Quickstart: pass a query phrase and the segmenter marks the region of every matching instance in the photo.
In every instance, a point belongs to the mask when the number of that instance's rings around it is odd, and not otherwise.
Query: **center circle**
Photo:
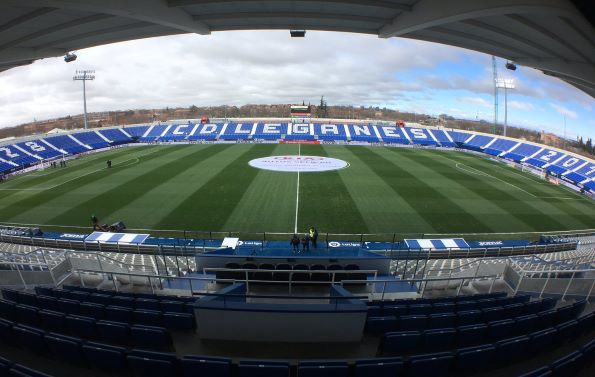
[[[302,155],[298,156],[292,155],[287,155],[283,156],[272,156],[254,159],[249,162],[250,166],[261,169],[266,170],[284,172],[322,172],[342,169],[349,166],[347,162],[339,159],[317,156],[306,156]]]

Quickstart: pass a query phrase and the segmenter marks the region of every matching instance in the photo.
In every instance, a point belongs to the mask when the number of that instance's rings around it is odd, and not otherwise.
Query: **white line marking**
[[[76,180],[94,173],[107,170],[104,168],[100,168],[84,174],[65,181],[49,187],[33,188],[20,188],[22,189],[16,188],[12,189],[8,188],[0,188],[0,191],[43,191],[50,190],[63,185],[72,181]],[[139,156],[128,159],[113,165],[113,168],[124,167],[136,164],[140,162],[140,157],[146,156],[156,152],[158,149],[152,151]],[[126,164],[125,163],[130,161],[134,161],[134,162]]]
[[[295,220],[294,233],[297,234],[298,226],[298,220],[299,200],[299,195],[300,175],[300,171],[298,168],[297,175],[296,196],[296,201]],[[298,156],[302,155],[301,154],[301,144],[298,144]]]
[[[455,167],[467,173],[471,174],[480,175],[495,179],[505,184],[513,187],[535,198],[544,199],[572,200],[582,200],[579,198],[560,197],[552,196],[538,196],[519,187],[511,183],[477,169],[472,167],[455,161],[447,157],[443,157],[455,163]],[[468,168],[473,170],[468,170],[458,165],[466,166],[464,167]]]

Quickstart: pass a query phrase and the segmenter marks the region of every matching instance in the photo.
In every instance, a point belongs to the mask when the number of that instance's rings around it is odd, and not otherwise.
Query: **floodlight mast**
[[[86,81],[90,80],[91,81],[95,79],[95,70],[77,70],[75,75],[73,76],[73,80],[78,81],[83,81],[83,89],[84,111],[84,128],[87,129],[88,127],[87,113],[86,98]]]
[[[502,88],[504,89],[505,99],[505,108],[504,123],[503,136],[506,136],[507,126],[507,93],[508,89],[515,89],[514,80],[509,78],[497,78],[496,83],[496,87],[498,88]]]

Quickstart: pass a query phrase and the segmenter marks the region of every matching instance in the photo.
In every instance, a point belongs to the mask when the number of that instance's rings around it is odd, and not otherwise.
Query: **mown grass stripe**
[[[527,231],[539,230],[543,224],[548,224],[549,227],[559,227],[564,228],[564,224],[561,223],[554,218],[549,217],[546,213],[540,214],[539,209],[522,201],[500,182],[481,175],[474,174],[456,168],[451,160],[432,157],[426,153],[419,152],[417,159],[422,165],[431,166],[433,170],[440,174],[445,178],[457,183],[464,189],[485,200],[486,204],[481,206],[486,215],[488,215],[487,210],[490,205],[499,207],[506,216],[494,216],[493,220],[503,224],[494,224],[494,227],[499,228],[508,227],[512,230]],[[544,220],[543,216],[547,216]],[[465,161],[470,164],[468,160]]]
[[[343,180],[337,171],[309,173],[300,173],[300,206],[298,216],[298,232],[303,233],[311,226],[316,226],[319,232],[342,233],[366,233],[370,231],[362,215],[358,209]],[[321,145],[302,145],[301,155],[328,156],[327,152]]]
[[[436,230],[441,233],[470,231],[477,232],[488,232],[493,231],[491,227],[483,222],[480,218],[470,213],[464,208],[454,202],[440,191],[432,186],[404,167],[409,161],[405,160],[401,164],[380,154],[388,148],[374,150],[367,148],[359,148],[353,151],[372,170],[389,185],[401,193],[402,197]],[[405,159],[405,155],[395,155],[399,157]]]
[[[247,188],[258,173],[257,169],[252,169],[247,165],[249,161],[255,158],[269,156],[276,146],[268,143],[260,145],[251,145],[248,150],[241,154],[234,163],[226,167],[191,195],[162,219],[155,227],[163,229],[167,227],[171,229],[190,229],[212,231],[224,230],[223,227]]]
[[[249,146],[234,146],[221,144],[209,149],[211,153],[208,157],[196,162],[182,173],[148,188],[144,195],[138,197],[127,205],[112,213],[111,218],[116,219],[126,218],[134,227],[151,228],[155,226],[169,213],[171,209],[177,207],[199,188],[206,183],[223,169],[234,162],[243,149],[244,150]]]
[[[434,228],[402,197],[401,192],[390,186],[353,153],[356,148],[366,148],[362,146],[324,146],[331,157],[342,159],[351,163],[349,168],[338,171],[347,189],[370,230],[376,233],[399,233],[399,237],[417,238],[425,232],[435,232]]]
[[[33,195],[12,203],[4,207],[0,213],[0,221],[7,221],[18,219],[21,214],[25,218],[27,210],[33,212],[31,218],[39,218],[40,207],[52,211],[52,205],[57,200],[63,200],[63,204],[55,209],[62,210],[64,206],[71,206],[76,198],[75,189],[84,197],[89,193],[85,190],[92,185],[97,185],[108,184],[112,182],[109,177],[125,174],[129,171],[135,172],[137,165],[131,165],[125,167],[100,170],[94,173],[66,183],[55,188],[39,192],[34,192]],[[162,153],[154,153],[144,157],[141,161],[146,162],[154,159],[158,160],[169,154],[176,153],[179,149],[172,147],[163,147]]]
[[[126,207],[137,198],[146,194],[148,188],[154,187],[180,174],[184,174],[186,170],[213,154],[214,145],[209,146],[197,146],[185,147],[182,151],[191,153],[181,155],[176,159],[162,165],[154,166],[135,177],[111,188],[92,198],[49,220],[48,223],[61,224],[80,223],[80,219],[94,213],[101,219],[109,223],[118,220],[124,220],[130,227],[137,227],[133,222],[131,225],[127,217],[120,219],[114,218],[110,219],[110,215],[121,208]],[[156,207],[155,211],[151,211],[146,215],[150,216],[158,212]]]
[[[479,157],[474,160],[465,160],[468,166],[487,172],[491,176],[512,184],[535,195],[543,194],[544,197],[529,195],[514,187],[510,187],[506,189],[510,197],[515,200],[516,206],[531,206],[525,211],[533,214],[532,223],[540,230],[556,230],[590,228],[595,227],[595,212],[588,206],[579,206],[577,202],[582,202],[582,200],[564,200],[549,198],[549,195],[557,197],[569,197],[568,193],[562,192],[560,188],[552,185],[546,190],[542,190],[543,185],[535,183],[507,174],[502,174],[500,169],[494,166],[494,162]],[[506,188],[502,182],[490,177],[485,177],[485,182],[495,187]],[[459,161],[458,156],[454,154],[451,159]],[[581,210],[576,210],[577,205]]]
[[[259,169],[255,178],[245,192],[225,224],[224,229],[243,232],[288,232],[293,231],[295,196],[296,173],[287,172],[276,172]],[[299,146],[278,145],[271,153],[271,155],[297,155]],[[259,238],[261,234],[253,236]]]

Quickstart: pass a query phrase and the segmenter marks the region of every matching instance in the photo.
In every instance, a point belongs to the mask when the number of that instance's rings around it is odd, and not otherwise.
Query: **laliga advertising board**
[[[249,165],[253,167],[265,170],[284,172],[322,172],[342,169],[350,166],[347,162],[342,160],[333,158],[316,156],[272,156],[268,157],[260,158],[249,161]]]

